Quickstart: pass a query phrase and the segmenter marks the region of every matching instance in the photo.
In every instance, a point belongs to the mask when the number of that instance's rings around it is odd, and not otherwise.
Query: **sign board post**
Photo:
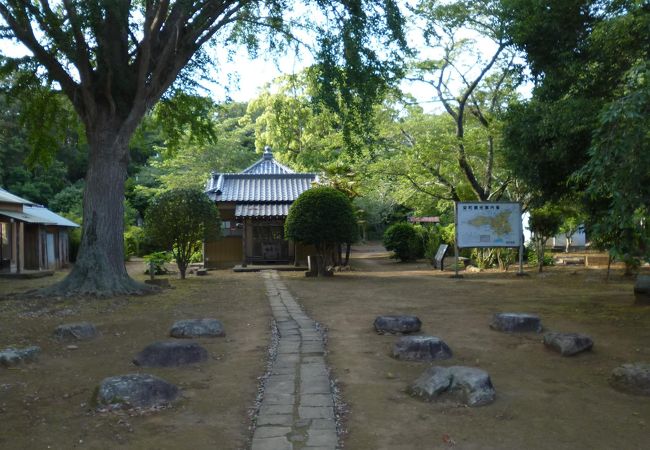
[[[434,257],[434,267],[442,271],[444,270],[444,258],[449,246],[446,244],[441,244],[438,248],[438,249],[435,256]]]
[[[521,212],[521,204],[512,202],[455,202],[455,216],[456,238],[455,242],[456,252],[456,273],[458,277],[458,248],[492,248],[496,247],[509,248],[519,248],[519,274],[523,274],[523,238]]]

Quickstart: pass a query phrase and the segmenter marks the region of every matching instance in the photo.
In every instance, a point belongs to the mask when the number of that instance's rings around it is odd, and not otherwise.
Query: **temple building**
[[[313,173],[297,173],[274,159],[270,148],[266,147],[262,158],[240,173],[212,173],[206,187],[206,194],[217,204],[222,222],[222,239],[204,243],[204,265],[209,268],[224,268],[240,264],[244,267],[253,264],[304,264],[308,249],[284,238],[284,223],[291,205],[302,193],[318,182],[318,176]]]

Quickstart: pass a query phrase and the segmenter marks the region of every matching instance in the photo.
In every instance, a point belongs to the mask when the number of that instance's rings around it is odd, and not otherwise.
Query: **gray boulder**
[[[79,341],[92,339],[98,336],[98,332],[94,324],[87,322],[76,323],[64,324],[57,327],[54,332],[54,336],[59,340],[64,341]]]
[[[650,396],[650,363],[631,363],[620,366],[614,369],[609,380],[611,386],[618,390],[633,394]]]
[[[419,361],[428,361],[448,359],[452,357],[452,352],[448,345],[440,338],[433,336],[406,336],[399,339],[394,345],[392,353],[393,357],[400,360]]]
[[[103,380],[100,385],[97,394],[97,403],[101,405],[114,405],[126,407],[133,407],[144,408],[167,405],[178,397],[180,391],[176,386],[154,376],[146,374],[129,374],[126,375],[110,377]]]
[[[144,349],[134,358],[133,363],[139,366],[156,367],[170,367],[186,365],[201,362],[206,360],[208,356],[207,350],[198,344],[191,342],[168,341],[166,342],[157,342],[150,345]]]
[[[469,406],[482,406],[493,402],[496,394],[488,373],[478,368],[459,366],[446,367],[432,366],[425,371],[408,389],[413,396],[429,401],[435,400],[444,394],[449,396]]]
[[[421,326],[421,322],[418,317],[409,315],[397,315],[395,316],[378,316],[374,322],[374,329],[380,334],[388,333],[391,334],[406,334],[420,331]]]
[[[559,352],[563,356],[572,356],[578,353],[592,349],[593,345],[593,340],[588,336],[576,333],[567,333],[549,332],[544,335],[543,342],[547,347]]]
[[[540,333],[543,329],[540,318],[536,315],[524,313],[496,313],[489,327],[497,331],[508,332],[531,332]]]
[[[635,283],[634,288],[635,299],[637,303],[644,304],[650,304],[650,275],[638,275]]]
[[[177,338],[188,338],[211,337],[222,337],[226,336],[223,325],[219,320],[208,318],[204,319],[193,319],[176,321],[172,326],[170,330],[170,336]]]
[[[37,346],[31,346],[24,348],[18,348],[10,347],[0,351],[0,366],[8,367],[12,367],[22,363],[32,362],[36,360],[41,351],[41,348]]]

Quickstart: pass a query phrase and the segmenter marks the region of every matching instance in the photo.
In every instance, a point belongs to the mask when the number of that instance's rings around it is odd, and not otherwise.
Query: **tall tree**
[[[650,258],[648,176],[650,172],[649,145],[647,133],[650,98],[648,94],[648,62],[650,55],[650,4],[642,0],[537,0],[533,2],[522,0],[502,0],[508,11],[509,21],[508,32],[514,42],[525,52],[535,85],[532,99],[512,109],[506,118],[505,137],[506,151],[510,165],[538,194],[539,202],[566,197],[581,199],[587,212],[587,234],[592,241],[628,263],[628,268],[635,263],[638,256]]]
[[[441,3],[429,0],[420,0],[412,10],[423,31],[423,39],[439,56],[433,59],[421,59],[414,64],[411,80],[428,84],[435,92],[433,101],[440,103],[454,123],[454,138],[453,155],[465,181],[469,186],[475,199],[483,201],[496,200],[502,197],[511,179],[498,172],[496,165],[498,149],[496,118],[513,94],[516,81],[513,77],[514,55],[505,29],[506,19],[502,13],[499,2],[494,0],[458,1]],[[455,182],[433,166],[432,177],[447,187],[447,196],[456,201],[461,199],[454,187]],[[468,126],[472,121],[484,129],[483,141],[478,143],[481,152],[469,148]],[[483,48],[491,48],[486,57],[475,51],[477,42],[481,42]]]
[[[367,0],[304,1],[308,7],[319,7],[324,20],[320,24],[289,10],[298,2],[245,0],[149,0],[138,2],[107,0],[64,0],[60,2],[21,0],[1,0],[0,4],[1,38],[17,39],[31,51],[31,57],[9,60],[10,65],[30,68],[36,76],[46,73],[48,82],[54,82],[69,99],[84,126],[89,148],[88,166],[85,186],[83,235],[77,263],[66,279],[49,289],[50,293],[65,295],[84,294],[114,295],[143,292],[145,286],[132,280],[126,272],[122,245],[124,184],[129,160],[128,143],[146,112],[165,94],[179,76],[188,81],[192,70],[208,64],[204,44],[211,42],[218,46],[246,44],[254,50],[261,36],[268,36],[271,46],[283,46],[281,37],[291,37],[292,27],[303,25],[317,32],[324,81],[336,79],[332,86],[340,88],[357,82],[357,89],[344,90],[350,95],[364,93],[371,97],[386,72],[377,52],[370,47],[378,43],[388,49],[395,49],[394,41],[404,42],[401,30],[402,20],[395,0],[386,0],[379,5]],[[365,92],[364,79],[377,81],[365,84],[375,89]]]

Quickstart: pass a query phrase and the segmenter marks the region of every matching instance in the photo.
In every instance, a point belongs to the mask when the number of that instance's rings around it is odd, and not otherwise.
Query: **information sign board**
[[[456,202],[456,239],[457,247],[462,248],[516,247],[520,246],[523,238],[522,233],[521,207],[519,203],[503,202]]]

